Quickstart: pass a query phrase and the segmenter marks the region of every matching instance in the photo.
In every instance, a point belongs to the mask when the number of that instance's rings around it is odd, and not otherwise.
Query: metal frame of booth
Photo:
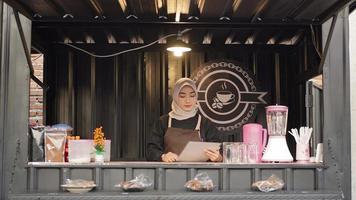
[[[0,12],[2,18],[1,29],[1,44],[0,103],[0,189],[1,199],[122,199],[243,199],[351,199],[351,165],[350,128],[351,124],[350,115],[350,80],[348,38],[348,8],[346,7],[338,15],[334,22],[326,22],[323,26],[323,38],[326,45],[323,69],[324,81],[324,111],[323,136],[325,157],[323,165],[302,165],[292,164],[228,165],[224,164],[184,165],[173,165],[149,163],[111,163],[107,165],[75,165],[56,164],[51,166],[33,163],[27,163],[27,120],[29,85],[29,73],[17,27],[10,9],[6,4]],[[59,186],[66,177],[92,177],[99,183],[99,190],[107,188],[104,184],[113,185],[110,181],[106,182],[112,171],[115,176],[128,179],[141,170],[146,171],[154,177],[156,190],[140,194],[124,194],[113,191],[107,192],[103,191],[90,193],[83,195],[75,195],[61,192]],[[160,190],[169,188],[163,178],[169,176],[172,172],[172,178],[182,178],[186,180],[201,170],[209,170],[222,191],[218,191],[211,193],[191,193]],[[233,182],[226,177],[232,172],[246,177],[246,183],[250,184],[252,180],[263,178],[272,172],[280,174],[286,182],[286,191],[266,194],[247,191],[243,187],[241,192],[237,191],[223,191],[241,182]],[[20,17],[28,46],[30,46],[31,22],[21,15]],[[50,177],[57,182],[53,187],[47,184]],[[343,8],[345,1],[340,1],[340,8]],[[334,33],[328,37],[327,33],[333,29]],[[177,185],[172,188],[181,187],[181,182]],[[296,185],[303,188],[298,191]],[[314,180],[313,184],[306,180]],[[334,15],[338,13],[330,13]]]

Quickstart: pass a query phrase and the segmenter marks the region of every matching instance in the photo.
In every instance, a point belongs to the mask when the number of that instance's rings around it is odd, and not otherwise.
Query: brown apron
[[[171,117],[169,117],[168,122],[168,127],[165,134],[164,139],[164,146],[165,148],[164,153],[172,152],[178,155],[180,154],[186,145],[189,141],[201,141],[200,133],[199,128],[200,130],[201,117],[202,116],[198,115],[198,121],[195,130],[178,128],[172,128],[171,125],[171,121],[172,121]]]

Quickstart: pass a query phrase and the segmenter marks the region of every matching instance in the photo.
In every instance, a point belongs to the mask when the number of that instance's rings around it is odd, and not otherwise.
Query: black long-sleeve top
[[[168,127],[168,123],[169,115],[163,115],[154,125],[150,137],[148,138],[147,151],[147,160],[152,161],[161,161],[161,156],[164,151],[164,136]],[[208,142],[221,142],[221,136],[219,132],[216,128],[211,122],[211,121],[202,116],[201,115],[200,133],[202,140]],[[198,114],[193,117],[183,120],[172,119],[171,127],[178,128],[191,129],[195,129],[198,121]]]

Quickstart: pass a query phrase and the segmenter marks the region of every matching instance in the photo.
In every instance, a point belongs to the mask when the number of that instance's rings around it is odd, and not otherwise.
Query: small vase
[[[103,153],[95,153],[95,162],[98,163],[104,163],[104,157]]]

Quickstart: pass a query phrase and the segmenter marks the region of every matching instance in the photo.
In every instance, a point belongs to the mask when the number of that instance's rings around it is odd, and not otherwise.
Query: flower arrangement
[[[94,137],[94,147],[97,155],[98,154],[103,154],[105,145],[105,140],[104,133],[102,129],[103,129],[101,125],[99,128],[95,128],[93,133]]]

